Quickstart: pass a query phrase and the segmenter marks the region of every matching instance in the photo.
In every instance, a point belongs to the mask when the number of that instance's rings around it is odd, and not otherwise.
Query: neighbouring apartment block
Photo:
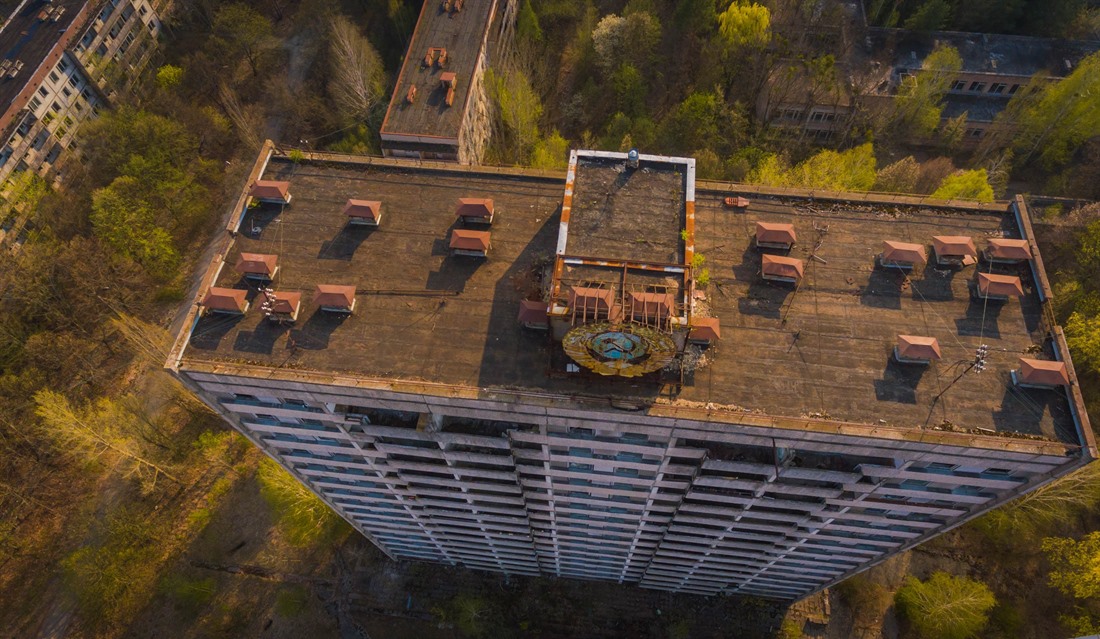
[[[151,0],[113,0],[99,1],[77,0],[28,0],[17,7],[0,28],[0,104],[4,110],[0,116],[0,184],[5,183],[15,172],[32,171],[44,177],[56,177],[58,165],[77,144],[76,133],[81,124],[109,105],[114,94],[128,89],[151,59],[162,26]]]
[[[510,36],[517,5],[517,0],[427,0],[423,6],[393,92],[380,132],[383,154],[388,157],[396,157],[456,161],[462,164],[479,164],[491,133],[488,96],[483,77],[492,57],[502,53],[498,45]]]
[[[1007,35],[948,32],[916,32],[897,29],[869,28],[862,43],[848,45],[836,63],[835,73],[814,73],[813,67],[801,59],[778,65],[769,78],[756,106],[757,115],[771,127],[788,130],[816,141],[834,140],[844,136],[854,120],[878,110],[890,109],[904,79],[908,76],[928,72],[922,68],[924,61],[937,46],[951,46],[959,52],[963,68],[952,73],[942,115],[944,121],[966,114],[963,144],[975,144],[987,134],[996,116],[1014,95],[1031,81],[1052,82],[1069,75],[1084,58],[1100,49],[1100,43]]]
[[[844,579],[1092,461],[1097,450],[1064,339],[1050,312],[1051,294],[1024,200],[984,204],[953,203],[696,183],[694,159],[574,150],[565,176],[460,166],[423,168],[416,161],[312,154],[292,160],[268,142],[236,200],[225,241],[203,278],[166,365],[186,386],[393,559],[423,560],[511,574],[600,579],[686,593],[799,598]]]

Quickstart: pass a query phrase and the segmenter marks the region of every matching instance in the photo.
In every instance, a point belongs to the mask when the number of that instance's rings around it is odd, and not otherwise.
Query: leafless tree
[[[332,18],[330,22],[330,55],[333,65],[331,78],[328,88],[338,111],[343,118],[350,121],[366,119],[384,98],[383,66],[379,55],[367,38],[362,35],[357,27],[346,18],[339,15]]]

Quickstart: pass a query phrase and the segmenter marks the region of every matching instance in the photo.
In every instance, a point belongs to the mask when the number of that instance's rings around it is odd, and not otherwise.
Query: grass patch
[[[210,601],[216,592],[217,586],[214,578],[194,579],[182,575],[170,574],[161,581],[160,591],[167,596],[181,609],[194,615]]]
[[[308,605],[309,597],[309,593],[303,586],[289,586],[280,589],[277,593],[274,609],[276,614],[282,617],[294,617],[303,613]]]
[[[296,479],[272,460],[265,458],[260,462],[257,472],[261,495],[271,508],[276,517],[279,529],[291,544],[297,546],[315,546],[331,544],[350,533],[351,527],[347,523]]]

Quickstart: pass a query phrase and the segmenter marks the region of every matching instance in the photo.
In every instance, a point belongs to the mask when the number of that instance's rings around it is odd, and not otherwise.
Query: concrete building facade
[[[692,159],[573,151],[567,175],[313,154],[292,163],[267,144],[234,206],[225,241],[206,273],[166,365],[185,385],[392,558],[429,561],[514,574],[609,580],[684,593],[752,595],[794,600],[837,582],[1092,461],[1097,451],[1061,330],[1051,321],[1050,292],[1023,200],[982,205],[695,183]],[[1028,294],[990,308],[972,295],[973,275],[996,268],[984,263],[903,275],[872,266],[875,251],[904,227],[915,233],[1024,238],[1034,259],[1017,267]],[[805,276],[797,287],[762,281],[752,219],[792,224],[799,239],[786,254],[805,260]],[[486,258],[450,257],[442,247],[455,227],[454,203],[465,197],[494,198],[493,247]],[[354,312],[337,314],[304,303],[296,323],[265,315],[259,299],[312,290],[320,284],[354,286]],[[1018,388],[1009,377],[1021,352],[1065,363],[1070,384],[1050,389]],[[891,359],[899,334],[938,337],[944,363],[916,366]],[[279,275],[258,287],[233,270],[242,252],[278,255]],[[387,213],[377,229],[345,224],[344,202],[352,196],[380,200]],[[228,315],[202,305],[210,287],[244,289],[254,310]],[[288,180],[294,203],[249,205],[249,187],[257,180]],[[722,337],[707,347],[696,346],[691,330],[705,319]],[[546,308],[545,331],[522,312],[535,304]],[[714,278],[706,288],[695,281],[704,262]]]

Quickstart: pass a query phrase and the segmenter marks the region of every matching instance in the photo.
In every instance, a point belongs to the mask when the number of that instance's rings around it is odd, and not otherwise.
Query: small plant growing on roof
[[[710,280],[710,274],[708,268],[703,268],[698,274],[695,279],[697,285],[701,287],[706,287]]]
[[[688,232],[686,228],[680,231],[680,239],[686,242],[688,238]]]
[[[291,149],[288,154],[288,159],[295,164],[302,162],[305,158],[304,153],[299,149]]]
[[[704,255],[700,253],[697,253],[692,256],[691,267],[694,269],[699,269],[705,264],[706,260]]]

